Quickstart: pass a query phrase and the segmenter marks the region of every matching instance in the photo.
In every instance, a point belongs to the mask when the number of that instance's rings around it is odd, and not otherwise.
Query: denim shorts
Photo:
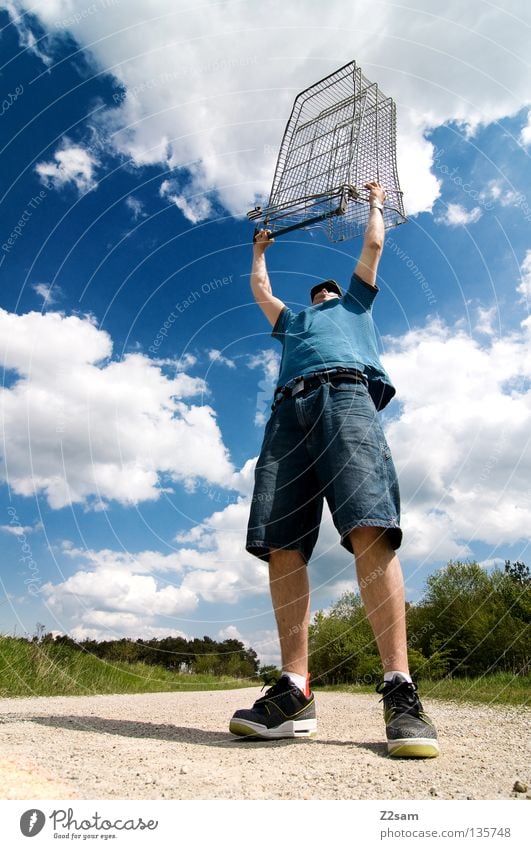
[[[308,563],[318,537],[324,498],[326,499],[343,546],[352,553],[348,533],[359,526],[384,528],[393,548],[397,549],[401,542],[399,488],[394,464],[373,402],[365,385],[339,379],[331,383],[324,383],[306,393],[282,401],[272,414],[266,426],[261,452],[257,462],[246,546],[246,550],[267,562],[270,549],[299,550]]]

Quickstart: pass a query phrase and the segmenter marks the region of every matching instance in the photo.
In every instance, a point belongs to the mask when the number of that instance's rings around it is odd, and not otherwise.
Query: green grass
[[[137,693],[226,689],[247,687],[254,683],[249,680],[200,674],[177,673],[152,665],[104,660],[68,646],[38,644],[7,637],[0,637],[0,697],[15,697]]]
[[[422,699],[430,700],[437,699],[462,703],[523,706],[529,703],[531,676],[515,676],[509,673],[500,672],[489,675],[472,679],[468,678],[445,679],[434,681],[424,679],[419,682],[419,693]],[[311,688],[316,690],[357,693],[374,693],[374,685],[349,685],[320,686],[316,685]]]
[[[43,645],[0,635],[0,697],[14,697],[135,693],[230,689],[259,685],[260,681],[202,674],[182,674],[145,664],[103,660],[72,647],[51,644]],[[529,702],[531,676],[514,676],[509,673],[497,673],[474,679],[464,678],[438,681],[422,680],[420,684],[421,699],[439,699],[458,702],[522,706]],[[347,685],[321,686],[311,685],[317,691],[327,691],[374,694],[374,685]]]

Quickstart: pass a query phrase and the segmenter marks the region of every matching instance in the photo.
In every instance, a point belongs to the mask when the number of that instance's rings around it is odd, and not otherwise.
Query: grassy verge
[[[67,646],[38,644],[0,636],[0,697],[14,697],[135,693],[229,689],[246,687],[262,682],[203,674],[182,674],[145,664],[104,660]],[[517,677],[507,673],[498,673],[477,679],[425,680],[420,681],[421,698],[473,703],[522,706],[529,703],[531,677]],[[374,693],[374,685],[347,685],[321,686],[314,684],[312,690],[356,693]]]
[[[67,646],[45,646],[0,636],[0,697],[14,697],[135,693],[228,689],[251,686],[250,680],[214,676],[206,674],[182,674],[145,664],[104,660]]]
[[[458,679],[445,679],[436,681],[422,680],[419,684],[419,693],[422,699],[438,699],[463,703],[524,706],[529,704],[531,676],[514,676],[509,673],[499,673],[473,679],[464,678]],[[359,693],[374,693],[374,685],[340,685],[320,687],[316,684],[314,690]]]

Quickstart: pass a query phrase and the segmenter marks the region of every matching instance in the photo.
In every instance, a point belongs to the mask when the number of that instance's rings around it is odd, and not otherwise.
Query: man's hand
[[[265,249],[274,243],[274,239],[270,238],[271,231],[265,229],[261,229],[255,236],[253,240],[253,248],[255,252],[262,253],[266,250]]]
[[[377,201],[383,204],[387,195],[385,191],[378,181],[368,181],[364,187],[370,191],[369,202]]]

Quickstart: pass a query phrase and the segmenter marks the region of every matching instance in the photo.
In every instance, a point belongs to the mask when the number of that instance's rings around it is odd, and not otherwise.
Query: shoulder
[[[285,334],[288,327],[296,317],[296,314],[289,308],[284,303],[273,326],[271,335],[274,337],[279,337]]]
[[[371,284],[362,279],[355,271],[352,275],[349,287],[346,294],[365,306],[371,306],[374,299],[379,291],[379,287],[375,284]]]

